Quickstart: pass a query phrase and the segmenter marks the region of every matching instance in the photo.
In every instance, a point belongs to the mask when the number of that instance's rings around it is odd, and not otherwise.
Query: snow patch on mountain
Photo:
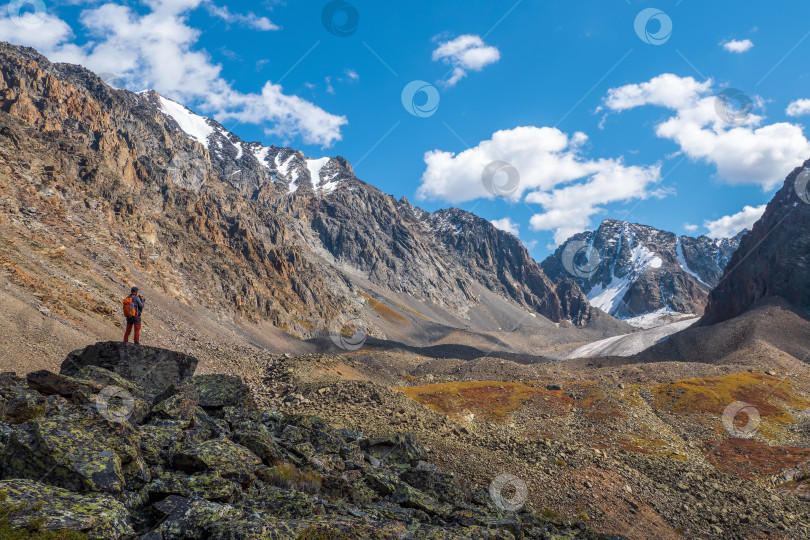
[[[687,261],[685,259],[683,252],[682,240],[680,238],[676,245],[676,254],[677,260],[682,269],[702,284],[706,286],[712,288],[701,279],[699,275],[689,268]]]
[[[214,133],[215,128],[211,126],[206,118],[197,115],[184,106],[178,103],[163,97],[159,96],[161,112],[172,118],[180,126],[181,130],[191,137],[200,142],[208,150],[208,137]]]
[[[608,313],[613,313],[622,303],[622,299],[627,291],[644,272],[651,268],[658,269],[664,264],[662,259],[643,245],[637,245],[632,248],[630,266],[626,274],[620,277],[615,275],[615,264],[613,269],[611,282],[606,285],[598,282],[587,294],[587,298],[592,305]],[[631,234],[630,245],[633,239]]]
[[[275,156],[274,161],[277,171],[281,174],[285,176],[289,175],[289,168],[291,163],[295,156],[291,154],[287,159],[282,161],[282,157],[280,153]]]
[[[607,313],[612,313],[614,309],[620,305],[623,297],[634,281],[633,277],[628,276],[621,278],[614,276],[612,281],[606,286],[600,283],[593,287],[586,295],[591,305],[598,308]]]
[[[270,168],[267,162],[267,156],[270,150],[270,147],[260,146],[253,150],[253,154],[259,163],[266,168]]]
[[[637,328],[648,329],[656,327],[676,321],[684,319],[690,319],[696,317],[692,314],[687,314],[674,311],[667,306],[658,310],[635,317],[623,320],[627,323]]]
[[[330,183],[327,181],[321,186],[321,172],[331,159],[328,157],[317,159],[312,159],[306,160],[306,166],[310,174],[311,184],[314,190],[320,188],[325,191],[327,190],[332,191],[337,187],[336,183]],[[326,184],[330,184],[328,188]]]
[[[659,318],[662,325],[677,319],[678,315],[691,316],[702,313],[708,293],[722,278],[724,269],[745,233],[729,238],[714,240],[704,236],[694,238],[656,229],[649,226],[606,218],[596,231],[578,233],[561,246],[541,264],[552,280],[573,279],[586,294],[591,304],[636,326],[652,324]],[[598,255],[598,264],[586,277],[576,277],[566,268],[564,255],[572,242],[591,246]],[[633,320],[646,314],[650,317]]]
[[[339,186],[339,182],[334,180],[340,175],[337,173],[332,173],[334,174],[327,175],[323,177],[323,181],[318,188],[321,191],[326,194],[331,194]]]

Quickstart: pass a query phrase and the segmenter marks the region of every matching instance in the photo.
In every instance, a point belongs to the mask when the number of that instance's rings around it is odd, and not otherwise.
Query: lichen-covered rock
[[[84,366],[97,366],[113,372],[140,387],[147,396],[153,398],[174,384],[177,384],[192,376],[198,362],[196,358],[175,351],[145,346],[139,346],[118,342],[100,342],[81,350],[70,353],[62,364],[60,373],[71,376],[76,375]]]
[[[244,501],[244,507],[248,512],[281,519],[300,519],[315,515],[323,515],[327,513],[327,503],[319,498],[298,491],[273,487],[269,487],[260,493]]]
[[[60,374],[56,374],[46,370],[42,370],[35,372],[29,373],[26,377],[29,386],[33,389],[44,395],[59,395],[70,398],[79,393],[85,395],[97,394],[104,386],[94,381],[84,381]]]
[[[186,392],[182,392],[171,396],[161,401],[151,409],[150,414],[151,418],[156,418],[178,420],[184,422],[187,426],[191,423],[199,405],[199,399],[197,395]]]
[[[283,460],[283,451],[275,441],[269,430],[263,424],[256,424],[251,428],[236,431],[233,436],[233,440],[240,445],[248,449],[261,459],[266,465],[273,465]]]
[[[410,508],[422,511],[431,516],[446,516],[453,509],[445,505],[443,505],[427,494],[405,483],[399,483],[396,488],[390,499],[391,502],[405,508]]]
[[[292,445],[299,444],[303,442],[308,441],[309,437],[307,430],[299,426],[291,424],[287,424],[284,428],[280,430],[280,439],[286,443]]]
[[[127,490],[138,490],[142,488],[151,480],[152,476],[148,464],[141,456],[137,456],[136,458],[128,462],[122,463],[122,470],[125,481],[125,486]]]
[[[171,495],[176,495],[191,498],[200,498],[213,501],[227,502],[233,498],[239,488],[235,483],[222,477],[219,472],[194,474],[190,476],[178,471],[168,471],[159,477],[154,479],[147,487],[149,495],[152,500],[159,500]]]
[[[276,519],[270,518],[260,521],[244,516],[215,524],[211,531],[211,539],[228,540],[235,538],[278,540],[298,539],[303,540],[353,540],[357,539],[372,540],[399,540],[403,538],[414,538],[402,523],[352,519],[338,516],[325,516],[302,519]]]
[[[141,454],[147,463],[152,466],[168,466],[176,453],[182,448],[185,423],[178,421],[164,421],[157,425],[148,424],[140,427],[141,440],[140,449]]]
[[[192,377],[190,382],[199,398],[199,405],[206,409],[221,409],[227,406],[237,407],[246,409],[254,407],[251,391],[238,377],[226,375],[211,374]]]
[[[70,422],[70,417],[34,419],[16,427],[0,455],[3,478],[21,478],[40,481],[77,492],[103,492],[119,495],[123,491],[124,481],[121,460],[113,449],[100,443],[94,435]]]
[[[255,468],[261,464],[261,460],[249,450],[227,439],[215,439],[184,448],[174,456],[173,463],[176,468],[188,473],[211,471],[217,471],[225,477],[236,477],[248,481],[255,477]]]
[[[232,434],[228,423],[220,419],[209,416],[202,408],[198,407],[195,410],[190,429],[186,433],[185,441],[189,444],[200,443],[213,438],[231,438]]]
[[[67,490],[24,479],[0,480],[0,492],[4,505],[14,505],[16,510],[8,516],[9,524],[16,528],[24,528],[35,523],[37,529],[51,531],[66,529],[85,533],[90,539],[111,540],[130,537],[135,534],[129,522],[128,510],[119,502],[108,496],[90,494],[80,495]]]
[[[218,523],[224,523],[228,531],[231,520],[236,520],[241,516],[241,512],[232,506],[213,503],[202,499],[187,499],[179,502],[154,532],[159,533],[162,540],[200,540],[213,538],[212,531]],[[220,536],[220,538],[237,538],[237,536]]]
[[[408,469],[402,472],[399,477],[404,482],[432,496],[440,501],[447,503],[463,500],[463,494],[455,479],[451,474],[438,471],[435,467],[420,462],[417,467]]]
[[[47,408],[47,401],[41,394],[28,387],[26,381],[12,373],[2,373],[0,377],[0,421],[12,424],[18,424],[44,415]]]
[[[361,448],[370,455],[386,463],[397,464],[409,466],[416,466],[418,462],[425,459],[427,455],[425,451],[417,442],[415,438],[412,434],[398,434],[387,437],[379,437],[364,439],[361,443]]]
[[[9,406],[0,420],[0,477],[19,483],[10,485],[17,495],[38,489],[54,499],[52,515],[45,522],[49,528],[71,528],[95,538],[136,538],[141,540],[267,538],[311,540],[369,538],[460,539],[601,538],[582,527],[558,526],[529,511],[507,515],[496,507],[485,490],[472,495],[454,477],[425,462],[425,451],[410,434],[365,438],[359,433],[332,429],[322,418],[256,410],[239,379],[222,376],[187,377],[186,367],[168,367],[172,357],[163,353],[140,354],[141,349],[100,344],[95,353],[73,353],[71,363],[91,359],[71,375],[36,372],[26,381],[11,374],[0,375],[0,398]],[[151,378],[150,367],[136,364],[156,359],[161,370],[175,377],[165,388]],[[113,395],[124,397],[121,409],[133,409],[126,415],[109,414]],[[40,509],[28,505],[22,515],[38,520]],[[137,375],[138,385],[121,375],[128,370]],[[110,361],[111,350],[122,356],[118,364]],[[26,524],[19,516],[14,525]],[[5,423],[4,418],[22,423]]]
[[[94,381],[106,386],[114,386],[122,388],[134,395],[140,395],[141,389],[135,384],[114,372],[94,365],[84,365],[74,376],[74,378],[87,381]]]

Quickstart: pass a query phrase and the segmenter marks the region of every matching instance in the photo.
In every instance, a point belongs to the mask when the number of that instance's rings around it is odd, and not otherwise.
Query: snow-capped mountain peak
[[[291,195],[298,192],[303,185],[311,192],[320,195],[329,195],[337,189],[343,180],[353,177],[350,165],[341,158],[322,157],[313,159],[292,148],[266,146],[258,142],[246,142],[226,129],[215,120],[197,114],[186,107],[153,91],[144,91],[138,95],[172,121],[174,125],[190,139],[203,145],[209,153],[211,165],[221,173],[222,178],[243,192],[255,194],[268,185],[276,185],[281,195]],[[182,164],[178,164],[168,172],[175,183],[186,188],[198,190],[202,187],[198,174]]]
[[[677,235],[648,226],[606,219],[596,231],[581,233],[571,238],[541,264],[551,279],[574,279],[586,294],[591,305],[628,322],[649,325],[656,319],[671,319],[681,315],[700,315],[703,311],[709,291],[720,280],[724,269],[744,233],[733,239],[724,239],[718,242],[704,236],[695,238]],[[579,276],[573,275],[564,263],[564,252],[573,243],[590,246],[595,252],[590,257],[596,262],[588,272]]]

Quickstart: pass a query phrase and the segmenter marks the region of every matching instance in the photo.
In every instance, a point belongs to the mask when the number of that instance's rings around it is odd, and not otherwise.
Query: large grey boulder
[[[60,374],[74,376],[85,366],[96,366],[112,371],[141,388],[147,397],[152,398],[164,392],[171,386],[179,383],[193,376],[198,363],[196,358],[176,351],[118,342],[100,342],[69,354],[61,366]]]

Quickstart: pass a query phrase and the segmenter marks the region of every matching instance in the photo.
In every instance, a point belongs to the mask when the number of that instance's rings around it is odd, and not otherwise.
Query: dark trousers
[[[134,343],[139,345],[139,335],[141,327],[140,323],[135,324],[131,323],[127,323],[124,339],[124,343],[128,342],[131,331],[134,329]]]

